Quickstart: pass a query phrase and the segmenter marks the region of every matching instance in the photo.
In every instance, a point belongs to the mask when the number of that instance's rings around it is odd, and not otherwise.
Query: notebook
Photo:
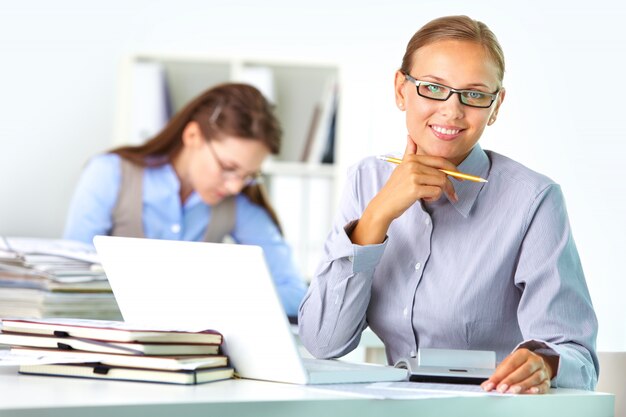
[[[312,384],[399,381],[407,379],[407,371],[386,366],[306,359],[301,358],[292,332],[264,258],[262,248],[257,246],[216,243],[176,241],[100,236],[95,236],[94,243],[100,260],[110,283],[124,320],[136,325],[195,331],[215,329],[224,335],[223,349],[240,377],[297,384]]]

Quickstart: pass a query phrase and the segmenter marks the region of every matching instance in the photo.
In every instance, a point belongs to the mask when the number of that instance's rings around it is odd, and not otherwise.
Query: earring
[[[403,110],[404,108],[404,104],[402,102],[398,102],[397,105],[400,110]]]

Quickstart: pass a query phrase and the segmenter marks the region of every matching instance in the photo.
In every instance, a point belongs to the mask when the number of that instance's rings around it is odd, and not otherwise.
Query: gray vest
[[[145,238],[143,227],[143,210],[142,203],[143,175],[144,167],[133,163],[124,158],[120,158],[121,162],[121,183],[117,201],[112,214],[113,225],[110,234],[114,236],[135,237]],[[222,242],[226,236],[231,233],[235,225],[235,196],[231,196],[212,207],[212,214],[204,238],[205,242]]]

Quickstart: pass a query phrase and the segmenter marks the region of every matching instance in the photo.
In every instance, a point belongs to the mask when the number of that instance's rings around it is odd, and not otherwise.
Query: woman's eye
[[[427,84],[427,89],[432,93],[436,93],[440,92],[441,88],[441,87],[436,85],[430,84],[428,86]]]
[[[483,94],[477,91],[468,91],[467,94],[468,98],[473,99],[479,99],[483,98]]]

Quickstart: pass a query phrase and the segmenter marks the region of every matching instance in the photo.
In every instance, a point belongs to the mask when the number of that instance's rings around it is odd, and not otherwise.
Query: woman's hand
[[[437,201],[444,193],[453,201],[457,200],[454,188],[447,175],[438,169],[457,171],[457,167],[444,158],[424,155],[419,155],[418,148],[414,141],[407,136],[407,144],[402,163],[396,167],[386,184],[372,201],[379,205],[378,209],[387,213],[392,220],[398,217],[418,200],[422,199],[426,201]]]
[[[527,349],[522,348],[515,351],[505,358],[489,379],[480,385],[486,391],[496,390],[501,393],[508,393],[517,394],[521,393],[530,394],[545,394],[550,388],[550,382],[554,375],[558,365],[558,357],[554,356],[546,356],[532,352]]]
[[[381,243],[385,238],[388,228],[392,221],[401,215],[418,200],[436,201],[445,193],[453,202],[458,200],[453,186],[446,174],[438,169],[457,171],[457,167],[444,158],[419,154],[417,146],[411,138],[407,136],[407,144],[402,163],[396,167],[385,185],[369,203],[357,225],[351,235],[352,242],[361,245]]]

